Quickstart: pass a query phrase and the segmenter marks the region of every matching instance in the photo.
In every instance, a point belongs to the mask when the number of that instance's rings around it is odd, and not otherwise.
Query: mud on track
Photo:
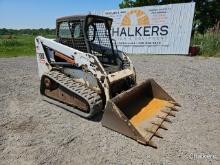
[[[158,145],[158,149],[154,149],[137,143],[137,142],[117,133],[102,127],[97,116],[97,121],[90,121],[41,100],[39,93],[39,80],[37,74],[37,69],[35,57],[6,58],[0,58],[0,164],[58,164],[155,164],[220,164],[220,59],[216,58],[196,58],[176,56],[142,56],[131,56],[137,71],[139,82],[148,78],[153,78],[159,84],[182,105],[181,111],[177,113],[176,117],[172,118],[173,124],[167,123],[168,131],[162,130],[160,132],[164,138],[162,139],[155,138],[154,141]]]

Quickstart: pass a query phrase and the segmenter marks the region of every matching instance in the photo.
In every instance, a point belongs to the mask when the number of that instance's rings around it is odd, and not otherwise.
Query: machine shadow
[[[87,120],[95,122],[101,122],[103,116],[103,112],[102,111],[94,115],[93,117],[89,118],[85,118],[81,116],[76,114],[68,109],[66,109],[66,108],[61,106],[57,104],[55,104],[49,101],[45,100],[44,101],[46,102],[57,107],[61,108],[61,110],[64,110],[70,112],[70,113],[80,117],[81,118],[85,120]]]

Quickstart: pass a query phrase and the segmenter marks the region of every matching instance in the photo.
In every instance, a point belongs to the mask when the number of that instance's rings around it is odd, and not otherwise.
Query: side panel
[[[38,70],[39,77],[42,78],[40,77],[44,74],[42,73],[48,72],[49,72],[49,71],[51,68],[51,66],[50,66],[48,61],[46,57],[46,55],[44,51],[43,47],[40,41],[40,39],[39,41],[36,37],[35,41],[36,51],[37,60]]]
[[[64,68],[64,73],[68,75],[70,75],[70,77],[73,77],[76,82],[79,82],[85,84],[89,87],[96,91],[96,92],[100,93],[100,89],[98,85],[97,80],[92,74],[91,72],[84,72],[83,70],[70,68]]]

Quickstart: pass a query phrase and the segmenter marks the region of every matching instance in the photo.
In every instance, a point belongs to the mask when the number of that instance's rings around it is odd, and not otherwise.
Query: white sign
[[[131,8],[105,11],[97,14],[102,15],[113,18],[113,23],[111,31],[112,37],[114,39],[117,41],[118,48],[128,53],[138,53],[161,54],[188,54],[188,51],[190,43],[192,24],[194,14],[195,2],[191,3],[173,4],[167,5],[149,6],[143,7]]]

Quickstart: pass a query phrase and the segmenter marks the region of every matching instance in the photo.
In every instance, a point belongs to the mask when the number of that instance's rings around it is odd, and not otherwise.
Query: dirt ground
[[[131,56],[137,71],[139,82],[149,78],[153,78],[172,96],[182,105],[181,111],[177,113],[175,118],[172,118],[173,123],[167,123],[168,131],[160,130],[160,134],[163,134],[163,139],[155,138],[154,140],[158,147],[157,149],[142,145],[131,139],[103,127],[99,121],[93,121],[84,119],[74,114],[46,102],[42,101],[39,92],[39,79],[37,73],[37,67],[35,57],[5,58],[0,58],[0,165],[35,164],[81,164],[85,165],[96,164],[151,164],[155,165],[198,164],[220,164],[220,59],[216,58],[212,58],[173,56],[141,56]]]

